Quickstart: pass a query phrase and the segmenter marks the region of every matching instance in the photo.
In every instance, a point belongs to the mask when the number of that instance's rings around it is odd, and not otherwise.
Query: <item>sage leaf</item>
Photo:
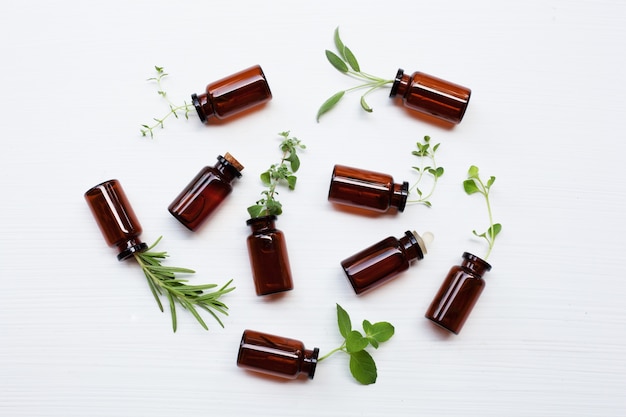
[[[320,117],[324,114],[330,110],[342,99],[345,94],[345,91],[340,91],[325,101],[319,109],[317,114],[316,119],[319,122]]]
[[[348,47],[344,47],[344,57],[345,59],[353,70],[357,72],[360,72],[360,67],[358,62],[356,58],[352,52]]]
[[[339,27],[337,27],[334,32],[334,43],[337,50],[342,57],[343,58],[345,58],[345,53],[344,55],[345,47],[340,37],[339,31]]]
[[[348,73],[349,69],[347,65],[341,58],[331,51],[327,50],[326,49],[325,53],[328,60],[337,70],[343,73]]]
[[[373,111],[372,109],[367,103],[364,96],[362,96],[360,100],[361,107],[366,111],[371,113]]]

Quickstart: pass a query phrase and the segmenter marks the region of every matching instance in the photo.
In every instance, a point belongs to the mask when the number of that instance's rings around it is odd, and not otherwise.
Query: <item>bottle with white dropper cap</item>
[[[390,236],[371,246],[343,260],[341,265],[356,294],[363,294],[385,283],[402,272],[408,269],[413,262],[421,260],[427,252],[427,246],[434,240],[433,233],[427,232],[420,236],[414,231],[406,231],[404,236],[397,238]]]

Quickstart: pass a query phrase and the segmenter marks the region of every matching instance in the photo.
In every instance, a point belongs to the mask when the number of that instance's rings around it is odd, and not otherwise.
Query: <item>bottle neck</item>
[[[301,372],[308,374],[309,379],[313,379],[315,372],[319,354],[319,348],[315,348],[312,350],[304,350],[304,356],[303,361],[301,367]]]
[[[242,175],[240,171],[230,162],[223,156],[219,155],[217,158],[218,162],[214,165],[214,169],[220,173],[226,181],[231,182],[236,178],[240,178]]]
[[[394,183],[392,193],[390,205],[398,209],[398,211],[403,212],[405,208],[409,192],[409,183],[405,181],[401,184],[395,184]]]
[[[424,244],[419,236],[416,232],[406,231],[404,236],[399,239],[400,244],[405,250],[407,254],[408,260],[411,261],[415,259],[419,260],[423,259],[426,249]]]
[[[461,266],[469,270],[476,275],[481,277],[487,272],[491,270],[491,265],[484,260],[470,253],[466,252],[462,254],[463,261]]]
[[[247,225],[250,226],[253,233],[257,233],[275,230],[275,222],[278,216],[274,215],[267,216],[263,216],[249,219],[246,222]]]
[[[398,69],[398,70],[391,88],[390,97],[394,97],[399,94],[402,98],[406,92],[408,88],[410,81],[410,76],[405,74],[404,73],[403,69]]]
[[[145,243],[136,238],[134,238],[124,242],[120,243],[118,246],[119,253],[116,258],[120,261],[125,260],[133,256],[134,253],[139,252],[145,251],[149,246]]]
[[[210,102],[206,93],[198,95],[196,94],[192,94],[191,98],[194,106],[200,119],[204,123],[208,123],[208,120],[215,116],[215,111],[211,102]]]

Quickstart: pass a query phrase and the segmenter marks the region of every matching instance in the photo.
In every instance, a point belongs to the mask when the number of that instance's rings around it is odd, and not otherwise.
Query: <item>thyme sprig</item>
[[[490,176],[486,183],[479,177],[479,169],[477,166],[471,165],[468,171],[468,178],[463,183],[464,190],[469,195],[477,193],[481,194],[485,198],[488,213],[489,225],[488,229],[484,233],[479,233],[475,230],[473,230],[473,234],[486,240],[488,244],[488,250],[484,258],[485,262],[487,260],[494,246],[496,238],[502,229],[501,223],[494,223],[489,195],[492,186],[497,178],[494,176]]]
[[[183,112],[185,119],[189,120],[189,112],[194,108],[193,104],[184,101],[183,105],[174,104],[169,98],[161,83],[162,79],[168,76],[163,67],[155,66],[156,76],[147,79],[147,81],[155,81],[157,85],[157,93],[166,100],[169,106],[169,112],[160,118],[152,118],[156,123],[150,125],[146,124],[142,124],[140,129],[142,136],[146,137],[149,134],[152,139],[154,136],[154,130],[159,127],[164,128],[164,122],[168,117],[173,116],[177,119],[179,117],[178,113]]]
[[[438,179],[444,174],[444,167],[436,165],[435,154],[439,147],[440,142],[431,147],[430,136],[424,136],[423,142],[416,142],[417,150],[412,151],[412,155],[417,156],[422,162],[421,166],[414,166],[411,168],[418,172],[418,178],[409,190],[409,193],[415,191],[419,197],[414,200],[409,200],[406,202],[415,204],[420,203],[430,207],[432,206],[430,199],[436,187]],[[426,175],[432,177],[431,189],[427,193],[419,187],[419,185]]]
[[[351,88],[337,92],[324,102],[317,112],[316,118],[318,122],[321,116],[337,105],[347,92],[360,89],[366,89],[360,99],[360,104],[363,110],[367,112],[372,112],[373,110],[366,101],[366,97],[372,92],[389,84],[393,84],[394,80],[381,78],[362,71],[359,63],[353,52],[342,41],[337,27],[334,33],[334,43],[337,53],[327,50],[324,51],[327,59],[333,67],[342,73],[349,76],[363,81],[363,83]]]
[[[152,250],[160,242],[161,236],[146,251],[134,253],[134,257],[141,267],[146,277],[148,284],[160,310],[165,311],[159,296],[165,296],[169,302],[173,331],[177,331],[177,321],[176,302],[191,313],[206,331],[208,327],[196,308],[207,311],[222,327],[225,327],[216,313],[228,315],[227,306],[218,298],[236,289],[228,286],[232,283],[232,279],[216,291],[210,292],[204,291],[217,287],[217,284],[187,285],[188,280],[179,278],[175,274],[192,274],[196,271],[186,268],[167,266],[162,266],[161,261],[168,256],[166,252],[156,252]]]
[[[252,218],[260,217],[270,215],[278,215],[282,214],[282,204],[275,198],[279,193],[275,190],[279,184],[286,184],[289,190],[295,190],[297,178],[295,174],[298,170],[300,166],[300,160],[297,151],[307,148],[300,140],[295,137],[290,137],[290,131],[285,131],[278,134],[283,138],[279,147],[283,153],[280,162],[276,164],[272,164],[269,169],[261,174],[260,178],[262,182],[269,189],[262,191],[263,198],[259,199],[255,204],[247,208],[248,212]]]

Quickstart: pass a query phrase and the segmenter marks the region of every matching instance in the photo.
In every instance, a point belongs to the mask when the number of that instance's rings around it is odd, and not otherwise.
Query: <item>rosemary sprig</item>
[[[160,118],[153,118],[156,123],[152,125],[142,124],[140,129],[142,136],[146,137],[149,134],[152,139],[154,136],[154,130],[158,127],[164,128],[164,122],[168,117],[173,116],[178,119],[178,112],[184,111],[184,116],[188,121],[190,110],[194,108],[193,104],[187,103],[185,100],[183,105],[177,105],[172,102],[163,88],[161,83],[162,79],[168,75],[164,70],[164,67],[155,66],[156,73],[156,77],[147,78],[148,81],[155,81],[157,85],[157,93],[166,100],[169,106],[170,110],[166,115]]]
[[[362,71],[358,61],[353,53],[343,42],[340,37],[338,26],[334,33],[334,42],[337,53],[327,50],[325,52],[326,58],[334,68],[346,75],[363,81],[363,83],[351,88],[337,92],[324,102],[317,112],[316,118],[318,122],[321,116],[332,109],[344,97],[345,93],[355,90],[366,88],[360,99],[360,104],[363,110],[369,113],[373,111],[366,101],[366,96],[375,90],[385,86],[388,84],[393,84],[394,80],[377,77]]]
[[[208,331],[208,327],[196,309],[196,307],[204,310],[211,314],[221,327],[225,327],[215,312],[228,315],[227,306],[218,299],[222,296],[236,289],[228,286],[232,283],[232,279],[219,289],[213,292],[204,292],[217,286],[217,284],[191,285],[186,284],[189,280],[177,278],[175,274],[194,274],[194,270],[178,267],[164,266],[160,263],[164,258],[168,257],[167,252],[158,252],[152,251],[163,237],[159,237],[154,244],[145,251],[134,253],[134,257],[141,267],[146,277],[148,284],[160,310],[165,311],[159,297],[165,295],[169,302],[172,320],[173,332],[177,331],[177,321],[176,302],[192,314],[204,329]]]
[[[279,146],[283,153],[279,164],[272,164],[269,169],[260,175],[261,181],[268,189],[261,192],[264,197],[260,199],[253,205],[247,208],[248,212],[252,218],[260,217],[270,215],[278,215],[282,214],[282,205],[276,198],[277,193],[276,188],[280,183],[285,183],[291,191],[295,189],[297,178],[295,174],[298,170],[300,166],[300,160],[297,154],[297,149],[304,149],[307,147],[300,140],[295,137],[289,137],[290,131],[285,131],[278,134],[284,138]]]

